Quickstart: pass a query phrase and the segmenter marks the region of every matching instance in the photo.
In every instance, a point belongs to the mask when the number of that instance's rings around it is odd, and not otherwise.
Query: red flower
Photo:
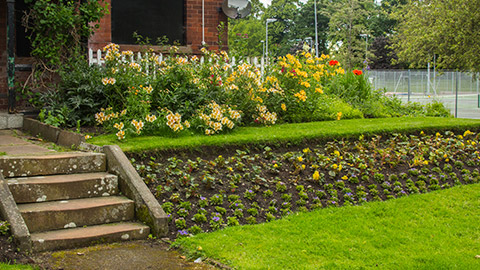
[[[281,72],[284,73],[285,71],[285,67],[282,67]]]
[[[334,66],[339,64],[340,63],[336,60],[330,60],[329,63],[330,66]]]
[[[356,75],[362,75],[363,72],[360,70],[355,69],[354,71],[353,69],[353,73]]]

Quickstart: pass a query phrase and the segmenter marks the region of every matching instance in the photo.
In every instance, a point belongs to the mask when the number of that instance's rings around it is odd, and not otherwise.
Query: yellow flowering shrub
[[[211,101],[208,105],[198,111],[198,118],[195,119],[196,128],[202,130],[203,133],[207,135],[212,135],[224,131],[233,129],[241,120],[241,112],[237,110],[232,109],[227,105],[218,105],[215,101]]]
[[[273,85],[280,94],[269,99],[264,99],[264,104],[270,108],[275,108],[279,119],[290,122],[294,122],[311,121],[313,113],[318,104],[320,98],[324,93],[323,88],[330,82],[332,78],[344,72],[339,63],[335,60],[335,65],[331,65],[327,54],[316,57],[307,51],[302,51],[296,55],[288,54],[284,57],[279,57],[277,63],[273,66],[270,74],[266,78],[264,82],[264,89]]]
[[[272,125],[280,121],[298,122],[310,120],[325,86],[333,77],[344,72],[338,63],[329,65],[329,56],[323,55],[317,58],[307,51],[294,55],[289,54],[279,58],[278,62],[267,68],[263,77],[258,68],[241,60],[235,66],[225,51],[215,52],[202,48],[203,62],[198,56],[171,55],[160,60],[152,51],[142,55],[142,59],[133,61],[135,54],[130,51],[121,51],[118,45],[110,44],[104,48],[106,65],[105,74],[101,82],[106,92],[111,99],[111,108],[99,112],[96,116],[97,122],[116,134],[120,140],[132,135],[167,132],[174,134],[190,128],[190,122],[193,129],[208,135],[212,135],[234,128],[240,124],[253,124]],[[172,47],[172,53],[179,49]]]

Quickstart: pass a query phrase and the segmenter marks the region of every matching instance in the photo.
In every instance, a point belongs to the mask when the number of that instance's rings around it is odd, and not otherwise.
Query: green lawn
[[[313,139],[328,140],[336,138],[358,137],[363,134],[377,134],[397,132],[409,132],[421,130],[427,131],[429,130],[464,129],[476,129],[480,128],[480,120],[470,119],[442,118],[424,117],[405,117],[399,118],[356,119],[348,120],[275,125],[270,127],[241,127],[228,134],[211,136],[199,135],[185,135],[174,138],[170,137],[150,136],[146,136],[131,138],[123,142],[118,141],[115,135],[107,135],[97,136],[87,141],[90,143],[98,145],[118,144],[124,151],[133,152],[137,152],[149,150],[157,150],[177,148],[191,148],[214,145],[218,146],[227,145],[233,145],[262,143],[293,142],[305,139]]]
[[[31,270],[36,269],[28,265],[11,265],[3,263],[0,263],[0,269],[3,270]]]
[[[374,202],[359,206],[335,208],[326,208],[307,213],[295,214],[281,220],[258,225],[231,227],[215,232],[177,240],[193,258],[203,255],[216,259],[238,269],[420,269],[480,269],[480,260],[474,257],[480,254],[480,184],[456,187],[427,194],[414,195],[384,202]]]

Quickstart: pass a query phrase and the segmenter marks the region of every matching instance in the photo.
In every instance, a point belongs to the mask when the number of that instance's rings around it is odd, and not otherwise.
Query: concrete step
[[[95,244],[102,243],[117,242],[129,240],[133,240],[146,239],[150,232],[150,228],[144,224],[132,222],[122,222],[120,223],[115,223],[92,226],[81,228],[66,229],[46,232],[36,233],[31,234],[33,252],[39,252],[83,247]]]
[[[107,223],[125,221],[134,219],[134,202],[128,198],[115,196],[103,197],[69,200],[37,203],[23,204],[17,204],[20,212],[25,221],[30,233],[77,227]]]
[[[95,172],[102,172],[106,171],[106,156],[102,153],[70,152],[61,153],[39,156],[0,156],[0,172],[7,178],[33,176],[44,175],[69,174]]]
[[[118,194],[118,177],[114,175],[103,172],[91,173],[63,175],[40,176],[20,178],[8,178],[7,183],[14,198],[17,203],[28,203],[48,201],[64,200],[95,197],[102,196],[109,196]]]

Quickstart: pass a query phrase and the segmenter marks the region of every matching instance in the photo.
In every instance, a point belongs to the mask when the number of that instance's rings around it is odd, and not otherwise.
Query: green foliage
[[[93,112],[98,111],[107,105],[107,95],[106,97],[101,83],[102,75],[102,68],[95,65],[89,66],[86,60],[82,58],[69,59],[67,64],[60,68],[58,73],[61,79],[59,83],[55,86],[56,90],[51,90],[46,92],[41,95],[40,99],[43,109],[39,117],[42,122],[56,126],[66,126],[71,127],[80,123],[80,125],[95,125],[95,120]]]
[[[480,31],[475,30],[480,23],[480,14],[478,11],[479,1],[461,0],[449,0],[445,1],[441,0],[431,0],[425,1],[411,0],[403,8],[396,13],[396,18],[400,21],[397,33],[394,46],[400,61],[409,62],[411,67],[424,67],[433,60],[434,54],[437,55],[436,62],[439,68],[459,69],[480,72],[480,56],[478,52],[480,48]]]
[[[269,46],[269,56],[281,55],[285,55],[290,52],[291,47],[296,43],[295,39],[297,38],[294,26],[295,22],[293,20],[298,12],[299,4],[299,0],[273,0],[270,5],[266,10],[262,20],[263,24],[265,24],[267,18],[273,18],[278,20],[268,24]]]
[[[331,43],[335,44],[330,53],[342,61],[347,70],[349,71],[356,67],[363,67],[363,61],[367,59],[365,48],[365,37],[362,38],[361,35],[371,35],[371,31],[367,26],[367,20],[375,15],[374,2],[367,0],[341,0],[330,2],[329,10],[331,10],[331,15],[329,24]]]
[[[314,112],[312,116],[312,120],[320,121],[327,120],[336,120],[340,112],[342,113],[341,118],[344,119],[348,119],[363,118],[363,113],[359,110],[335,95],[329,95],[325,94],[320,97],[317,104],[318,105]]]
[[[59,67],[61,63],[81,52],[81,42],[89,38],[99,26],[97,22],[101,19],[108,10],[107,5],[104,0],[88,0],[84,1],[58,0],[53,1],[49,0],[26,0],[27,3],[32,3],[32,7],[28,14],[24,17],[24,24],[31,33],[29,37],[32,43],[32,56],[38,58],[46,65],[51,68]]]
[[[334,77],[334,78],[326,89],[325,93],[334,95],[344,100],[349,103],[357,106],[373,98],[373,92],[371,84],[369,82],[367,77],[363,75],[356,75],[352,72],[347,72],[342,76],[338,76]]]
[[[228,42],[229,48],[229,52],[239,60],[240,59],[245,56],[260,56],[263,54],[263,50],[261,41],[265,41],[265,27],[260,20],[252,19],[240,20],[234,24],[229,24]]]
[[[314,1],[310,0],[305,3],[300,3],[299,11],[295,13],[294,22],[295,22],[293,31],[295,34],[295,38],[304,40],[307,38],[311,38],[313,42],[311,47],[315,48],[315,18]],[[328,30],[329,18],[325,12],[324,12],[327,6],[327,1],[321,0],[323,1],[315,0],[317,3],[317,27],[319,47],[319,56],[321,53],[328,54]]]
[[[0,235],[7,235],[9,232],[10,228],[10,224],[6,221],[0,221]]]

